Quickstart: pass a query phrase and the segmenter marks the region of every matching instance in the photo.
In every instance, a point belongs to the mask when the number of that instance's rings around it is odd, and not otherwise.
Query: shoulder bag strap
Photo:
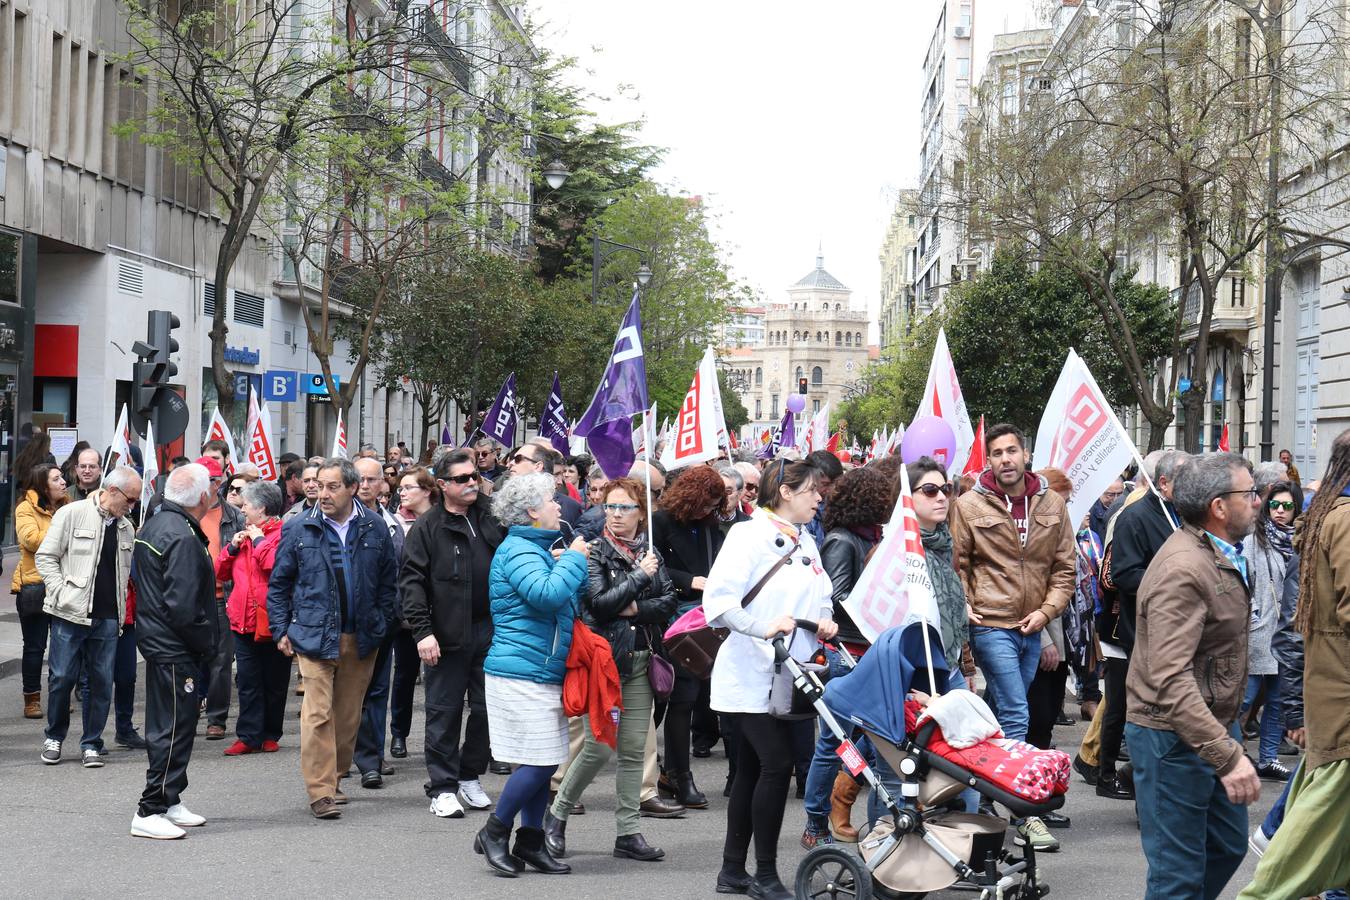
[[[798,542],[794,542],[790,549],[774,563],[744,597],[741,603],[742,608],[748,607],[749,603],[752,602],[766,584],[790,558],[792,554],[800,546]]]

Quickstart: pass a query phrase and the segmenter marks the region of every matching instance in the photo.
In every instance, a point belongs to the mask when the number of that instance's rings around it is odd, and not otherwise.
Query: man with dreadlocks
[[[1304,897],[1329,888],[1350,886],[1350,815],[1346,805],[1350,794],[1350,433],[1347,429],[1336,438],[1318,494],[1302,520],[1295,542],[1302,561],[1299,602],[1294,625],[1304,638],[1304,735],[1291,731],[1290,736],[1306,745],[1307,755],[1290,788],[1286,815],[1258,866],[1252,883],[1241,894],[1239,900],[1273,897]]]

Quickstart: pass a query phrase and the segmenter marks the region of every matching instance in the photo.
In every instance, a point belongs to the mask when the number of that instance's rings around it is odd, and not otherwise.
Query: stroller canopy
[[[946,693],[949,677],[940,635],[934,627],[928,626],[934,676],[938,683],[936,691],[929,686],[921,623],[914,624],[885,630],[847,676],[830,680],[826,685],[824,700],[832,713],[872,732],[894,744],[900,744],[905,738],[904,699],[912,687],[930,694]]]

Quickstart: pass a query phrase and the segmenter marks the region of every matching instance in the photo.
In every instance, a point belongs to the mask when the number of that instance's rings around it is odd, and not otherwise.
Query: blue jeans
[[[988,696],[1005,738],[1021,741],[1025,740],[1029,722],[1027,691],[1035,676],[1040,657],[1040,633],[1024,635],[1019,630],[971,625],[971,644],[976,660],[986,679]]]
[[[1280,683],[1278,675],[1248,675],[1247,691],[1238,717],[1244,717],[1254,702],[1264,682],[1266,689],[1265,699],[1260,720],[1259,751],[1259,764],[1263,765],[1277,761],[1279,745],[1284,734],[1284,723],[1282,699],[1280,693]]]
[[[134,623],[129,623],[123,626],[122,633],[117,642],[114,666],[114,700],[115,730],[118,737],[130,735],[136,731],[133,719],[137,671],[136,629]]]
[[[385,738],[385,728],[388,718],[394,640],[392,635],[380,646],[366,692],[352,760],[361,774],[379,771],[384,760]]]
[[[117,619],[94,619],[89,626],[79,625],[53,615],[50,620],[50,642],[48,654],[49,679],[46,738],[64,742],[70,726],[70,698],[82,670],[88,679],[89,693],[82,706],[82,749],[103,750],[102,734],[112,701],[113,678],[119,627]]]
[[[1247,808],[1230,802],[1216,772],[1174,732],[1151,729],[1127,722],[1126,733],[1131,753],[1142,845],[1149,866],[1145,900],[1216,900],[1246,854]]]

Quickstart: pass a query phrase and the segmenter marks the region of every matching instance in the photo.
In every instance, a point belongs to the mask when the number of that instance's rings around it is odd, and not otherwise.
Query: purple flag
[[[770,459],[775,458],[782,447],[787,446],[795,446],[795,424],[793,412],[785,411],[784,417],[771,442],[757,455],[761,458]]]
[[[503,384],[493,405],[489,410],[480,429],[482,433],[506,447],[514,446],[517,421],[517,402],[515,376],[513,371]]]
[[[644,411],[649,405],[646,381],[638,294],[635,290],[631,303],[620,326],[606,370],[589,406],[574,428],[574,434],[585,438],[592,454],[607,476],[614,478],[626,475],[635,460],[630,417]]]
[[[443,425],[443,426],[440,438],[440,444],[446,446],[453,446],[454,444],[453,438],[448,423]]]
[[[539,423],[539,436],[548,438],[553,447],[565,456],[571,455],[566,418],[561,393],[559,377],[556,372],[544,414]]]

